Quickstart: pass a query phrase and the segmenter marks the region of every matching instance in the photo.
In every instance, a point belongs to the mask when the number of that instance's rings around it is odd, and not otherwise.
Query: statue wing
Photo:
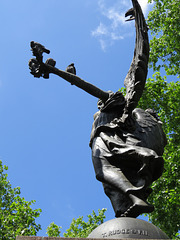
[[[126,97],[125,95],[126,103],[126,107],[125,105],[124,113],[122,118],[126,119],[128,115],[132,113],[133,109],[137,106],[139,100],[142,95],[146,80],[148,68],[149,50],[148,30],[141,8],[137,0],[132,0],[133,5],[133,9],[131,9],[127,12],[125,16],[127,16],[131,15],[130,19],[129,20],[135,19],[136,35],[136,40],[134,54],[132,62],[128,73],[125,79],[124,84],[126,88]]]
[[[142,110],[144,109],[137,108],[133,110],[133,116],[136,120],[136,121],[140,127],[140,130],[141,132],[152,131],[153,127],[154,127],[158,124],[158,120],[151,115],[151,114],[146,111]]]
[[[161,156],[163,154],[164,148],[167,143],[166,135],[165,134],[162,127],[162,122],[155,116],[153,116],[148,110],[150,109],[148,109],[145,111],[139,108],[137,108],[133,110],[132,114],[133,116],[136,120],[136,130],[138,133],[139,138],[140,138],[142,143],[144,147],[154,150],[157,154]]]

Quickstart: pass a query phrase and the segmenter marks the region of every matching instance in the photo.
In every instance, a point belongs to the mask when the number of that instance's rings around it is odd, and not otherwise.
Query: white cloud
[[[99,40],[101,47],[102,50],[105,51],[107,46],[106,47],[106,43],[103,39],[99,39]]]
[[[97,36],[106,35],[108,34],[108,30],[106,26],[104,24],[100,23],[98,27],[93,31],[92,32],[92,36],[96,36],[95,37]]]
[[[119,12],[117,12],[117,10],[113,8],[112,8],[108,10],[107,15],[108,19],[112,21],[112,24],[111,25],[113,29],[116,29],[120,24],[124,24],[124,16],[119,14]]]
[[[97,38],[100,43],[102,50],[105,51],[108,46],[114,44],[115,41],[123,39],[128,34],[130,25],[126,22],[125,21],[125,13],[128,9],[132,7],[132,4],[130,0],[129,1],[125,0],[115,0],[113,3],[108,0],[98,0],[98,5],[102,20],[95,30],[92,31],[92,36]],[[148,6],[148,0],[139,0],[139,2],[141,6],[144,13],[145,14],[146,14]]]
[[[138,1],[141,7],[144,14],[147,14],[148,6],[148,0],[140,0]]]
[[[112,40],[120,40],[124,39],[124,36],[119,36],[115,34],[117,33],[112,32],[111,35]]]

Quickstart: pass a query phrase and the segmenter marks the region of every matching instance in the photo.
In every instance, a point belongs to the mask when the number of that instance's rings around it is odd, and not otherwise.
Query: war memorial
[[[83,80],[76,75],[76,70],[74,64],[70,64],[65,71],[63,71],[55,67],[56,61],[50,58],[43,62],[43,53],[50,54],[49,50],[39,43],[31,41],[31,49],[35,58],[30,59],[29,66],[32,75],[37,78],[41,77],[48,79],[51,73],[57,75],[72,84],[82,89],[91,95],[98,98],[98,107],[99,111],[94,115],[94,121],[90,138],[90,146],[92,150],[92,160],[97,180],[102,182],[105,194],[109,197],[115,213],[115,218],[104,223],[97,227],[88,237],[88,239],[169,239],[167,235],[151,223],[136,218],[141,214],[154,212],[154,206],[149,204],[147,200],[152,191],[150,185],[162,175],[164,163],[162,156],[166,142],[166,138],[162,128],[162,123],[154,110],[150,109],[145,110],[137,108],[138,102],[142,95],[145,86],[148,69],[149,49],[148,29],[140,6],[137,0],[132,0],[133,7],[126,12],[127,21],[135,21],[136,35],[134,55],[129,71],[124,81],[126,89],[126,95],[119,91],[115,92],[101,90],[97,87]],[[45,237],[33,237],[18,236],[16,240],[61,240],[65,238]]]

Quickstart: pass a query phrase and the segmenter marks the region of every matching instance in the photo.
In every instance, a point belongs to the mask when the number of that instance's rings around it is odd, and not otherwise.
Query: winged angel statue
[[[29,61],[29,66],[32,74],[36,77],[40,77],[49,78],[49,73],[55,74],[89,93],[99,99],[98,104],[99,111],[94,116],[94,121],[91,134],[90,145],[92,152],[92,158],[97,180],[102,182],[106,195],[110,198],[116,217],[136,217],[143,213],[149,213],[153,211],[154,207],[145,200],[153,190],[149,186],[162,175],[164,162],[162,156],[166,142],[166,138],[162,128],[162,124],[154,111],[150,109],[144,110],[136,108],[139,100],[142,95],[146,80],[148,65],[149,52],[148,29],[140,6],[137,0],[132,0],[133,7],[127,12],[125,16],[130,16],[129,20],[135,19],[136,35],[136,41],[133,59],[128,73],[125,79],[124,84],[126,88],[126,93],[125,97],[119,90],[116,93],[103,91],[100,89],[76,76],[76,72],[74,64],[69,65],[65,72],[55,67],[56,62],[50,58],[43,64],[43,52],[49,53],[50,51],[40,44],[35,42],[31,42],[31,48],[35,57]]]

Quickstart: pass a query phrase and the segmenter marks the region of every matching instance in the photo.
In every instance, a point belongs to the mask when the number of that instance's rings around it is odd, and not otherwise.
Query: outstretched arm
[[[82,89],[93,96],[102,99],[104,101],[106,101],[109,97],[109,93],[102,90],[98,88],[92,84],[85,81],[79,77],[71,73],[66,72],[51,66],[46,64],[43,65],[49,70],[49,73],[52,73],[59,76],[67,81],[73,85],[75,85],[80,88]]]
[[[43,52],[50,53],[50,51],[40,44],[32,41],[31,46],[33,54],[36,58],[30,59],[29,63],[29,67],[31,71],[31,74],[38,78],[40,77],[49,78],[49,74],[52,73],[59,76],[67,81],[73,85],[75,85],[95,97],[99,98],[104,101],[106,101],[109,97],[109,93],[102,90],[93,85],[92,84],[85,81],[79,77],[71,73],[64,71],[61,70],[55,67],[56,62],[52,59],[48,59],[44,64],[43,61],[43,55],[42,57]]]

